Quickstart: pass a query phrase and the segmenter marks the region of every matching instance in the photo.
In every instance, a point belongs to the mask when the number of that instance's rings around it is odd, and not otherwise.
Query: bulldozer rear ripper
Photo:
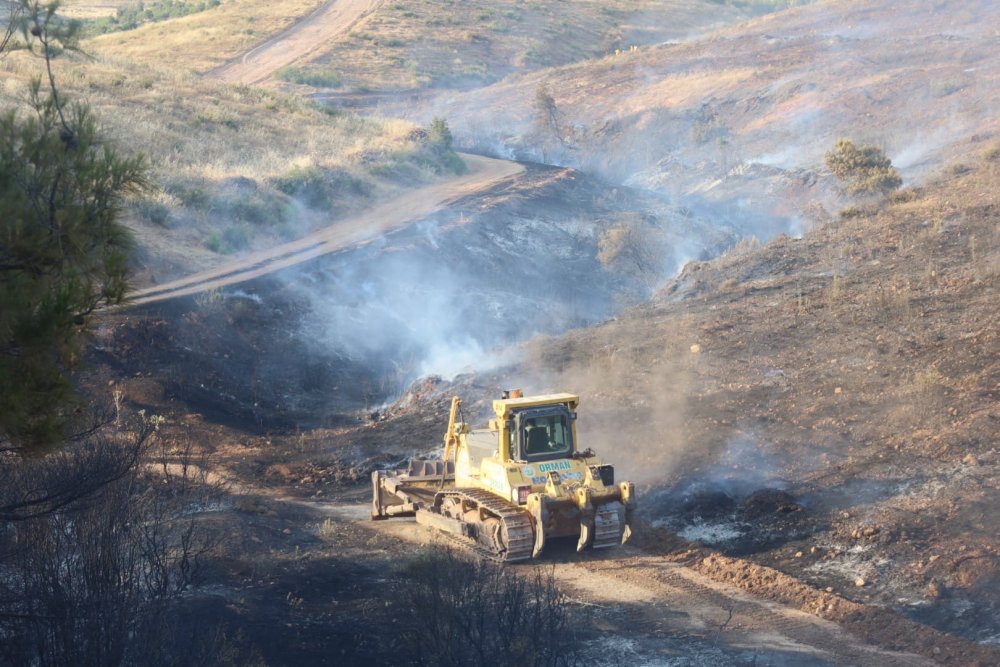
[[[576,429],[578,396],[564,393],[525,397],[515,389],[492,403],[495,415],[486,429],[475,429],[457,420],[461,399],[453,396],[441,460],[413,459],[406,470],[373,472],[372,520],[415,515],[417,522],[448,532],[491,559],[516,562],[541,555],[549,538],[577,536],[577,550],[615,546],[629,540],[636,502],[634,485],[627,481],[615,483],[613,466],[602,462],[590,449],[579,450]]]

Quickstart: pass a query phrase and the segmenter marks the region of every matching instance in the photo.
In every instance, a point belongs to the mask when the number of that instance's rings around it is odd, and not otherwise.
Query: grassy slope
[[[700,33],[745,18],[746,13],[703,0],[672,0],[668,2],[610,0],[585,0],[573,2],[571,7],[562,2],[525,2],[518,0],[415,0],[411,2],[388,2],[347,40],[331,45],[330,51],[306,66],[309,71],[337,71],[347,88],[402,89],[429,86],[473,86],[494,81],[510,74],[570,63],[639,44],[650,44]]]
[[[770,199],[804,203],[802,178],[821,167],[823,153],[840,135],[883,145],[909,179],[961,157],[960,140],[997,131],[1000,54],[992,28],[1000,16],[994,2],[947,2],[934,7],[912,0],[903,3],[843,1],[824,3],[773,14],[682,44],[657,46],[506,80],[480,90],[443,97],[420,113],[445,116],[463,142],[494,150],[500,144],[525,157],[553,161],[669,192],[692,193],[711,200],[726,196],[755,198],[767,186]],[[535,89],[544,83],[556,102],[564,145],[539,126]],[[789,173],[746,191],[742,186],[753,177],[753,168],[770,173],[777,168]]]
[[[434,179],[444,166],[435,162],[408,122],[330,114],[301,98],[244,86],[226,86],[194,76],[98,55],[93,58],[68,56],[55,61],[56,76],[65,96],[91,104],[105,129],[125,150],[146,154],[158,189],[150,202],[138,202],[126,215],[138,234],[145,270],[137,277],[140,284],[211,266],[225,253],[286,240],[401,189]],[[16,105],[23,97],[28,78],[40,72],[40,62],[18,51],[0,62],[4,75],[0,106]],[[277,188],[282,181],[294,185],[310,173],[322,179],[321,205],[310,208]]]
[[[118,8],[125,3],[121,0],[62,0],[61,5],[61,14],[66,17],[81,20],[85,20],[109,16],[113,16]]]
[[[206,72],[241,54],[284,29],[322,4],[322,0],[225,0],[219,7],[176,19],[144,25],[135,30],[104,35],[91,40],[92,48],[104,53],[111,53],[138,63],[143,63],[177,71]]]
[[[429,84],[482,84],[512,73],[569,63],[631,46],[681,38],[745,18],[747,12],[704,0],[673,0],[669,3],[593,0],[574,2],[571,9],[560,2],[417,0],[410,2],[387,2],[347,38],[332,42],[326,52],[303,66],[308,73],[335,73],[348,88],[379,89],[413,88]],[[227,0],[218,8],[179,19],[143,26],[136,30],[103,36],[94,41],[95,47],[143,62],[204,72],[224,63],[284,28],[319,5],[321,0],[284,0],[275,3],[256,0]]]

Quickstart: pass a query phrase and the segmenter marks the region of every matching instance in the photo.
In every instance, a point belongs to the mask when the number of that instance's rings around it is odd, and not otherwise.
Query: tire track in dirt
[[[384,0],[333,0],[323,5],[279,34],[271,38],[234,60],[212,71],[210,75],[229,83],[260,84],[271,80],[275,72],[279,69],[307,59],[319,51],[334,38],[348,33],[370,16],[373,11],[383,4]]]
[[[479,156],[462,154],[469,171],[464,175],[409,192],[295,241],[244,256],[211,269],[173,281],[133,292],[124,309],[194,294],[243,282],[372,240],[421,219],[459,199],[483,190],[503,180],[511,178],[523,172],[525,167],[517,163]]]

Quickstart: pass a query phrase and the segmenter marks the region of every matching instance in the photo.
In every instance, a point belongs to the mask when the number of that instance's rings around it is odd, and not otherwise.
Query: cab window
[[[568,414],[563,412],[554,414],[532,416],[523,418],[520,424],[520,449],[523,459],[530,461],[536,461],[568,457],[572,452],[572,432]]]

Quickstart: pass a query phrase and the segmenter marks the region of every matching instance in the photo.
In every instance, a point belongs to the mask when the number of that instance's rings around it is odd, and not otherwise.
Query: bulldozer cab
[[[532,463],[567,458],[574,453],[572,421],[575,416],[564,404],[520,410],[514,413],[514,425],[511,450],[511,458],[517,461]]]
[[[381,519],[396,516],[415,516],[418,522],[452,533],[492,559],[511,563],[539,556],[550,538],[577,537],[577,550],[606,548],[626,542],[631,533],[630,525],[635,506],[635,486],[629,481],[615,483],[613,465],[603,463],[588,449],[577,453],[576,412],[580,397],[566,393],[525,396],[513,389],[492,402],[494,414],[486,429],[472,429],[467,423],[457,421],[461,399],[453,396],[442,458],[411,461],[408,471],[373,471],[372,519]]]

